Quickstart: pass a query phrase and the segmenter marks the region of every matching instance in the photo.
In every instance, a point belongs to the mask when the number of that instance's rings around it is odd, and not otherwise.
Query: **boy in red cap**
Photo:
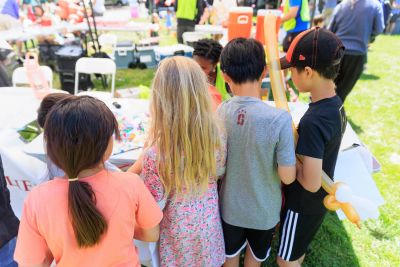
[[[334,80],[338,74],[341,60],[344,53],[344,47],[340,40],[332,32],[317,27],[301,33],[295,38],[290,46],[286,57],[281,59],[281,65],[283,69],[290,68],[292,73],[292,79],[299,92],[311,92],[311,102],[307,111],[300,121],[298,128],[299,137],[296,149],[296,153],[303,156],[303,162],[297,166],[297,178],[293,183],[284,186],[285,204],[282,213],[280,228],[280,237],[277,262],[281,266],[300,266],[305,256],[305,252],[323,221],[326,211],[322,200],[327,194],[321,187],[321,174],[323,169],[332,179],[340,146],[347,121],[342,101],[336,94]]]

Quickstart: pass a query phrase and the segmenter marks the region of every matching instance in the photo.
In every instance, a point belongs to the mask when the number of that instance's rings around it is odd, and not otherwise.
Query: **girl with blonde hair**
[[[163,207],[164,217],[160,225],[160,239],[159,243],[160,261],[161,266],[221,266],[225,260],[224,244],[218,203],[217,178],[225,173],[226,146],[218,127],[212,111],[212,101],[208,89],[207,78],[198,64],[191,59],[183,57],[173,57],[162,61],[157,71],[152,85],[150,130],[148,140],[148,145],[141,158],[130,170],[139,173],[157,202]]]

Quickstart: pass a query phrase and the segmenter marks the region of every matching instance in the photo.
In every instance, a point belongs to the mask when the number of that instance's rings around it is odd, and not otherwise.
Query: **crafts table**
[[[2,87],[0,91],[0,148],[11,194],[13,208],[19,216],[22,207],[23,199],[32,186],[41,182],[36,180],[36,176],[41,176],[47,167],[43,160],[45,156],[43,139],[40,135],[30,143],[26,144],[20,140],[17,130],[27,124],[36,119],[36,111],[41,101],[34,97],[33,91],[28,88],[22,88]],[[335,173],[335,181],[342,181],[348,184],[356,195],[367,198],[378,205],[382,205],[384,201],[378,190],[372,177],[372,171],[379,171],[380,166],[359,139],[348,123],[342,143],[337,162]],[[149,105],[147,100],[129,99],[110,99],[102,99],[114,113],[119,113],[129,117],[136,114],[149,112]],[[111,156],[110,162],[121,167],[126,167],[132,164],[140,155],[142,149],[137,149]],[[289,103],[292,116],[297,123],[307,109],[307,105],[300,103]],[[343,220],[344,216],[339,210],[338,215]],[[116,108],[115,102],[119,104],[120,108]],[[268,102],[271,106],[274,102]]]

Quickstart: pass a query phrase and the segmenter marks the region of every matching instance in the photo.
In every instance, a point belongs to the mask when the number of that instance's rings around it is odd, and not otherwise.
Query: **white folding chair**
[[[12,78],[13,87],[17,87],[17,84],[29,84],[29,82],[26,68],[24,67],[19,67],[15,69],[13,73]],[[53,88],[53,72],[51,68],[47,66],[40,66],[40,68],[49,84],[49,88]]]
[[[111,54],[107,54],[114,60],[115,58],[114,54],[115,54],[117,43],[117,36],[113,34],[108,34],[101,34],[99,37],[99,43],[103,50],[105,48],[107,51],[107,48],[111,48]]]
[[[112,76],[111,93],[111,97],[114,97],[115,85],[116,66],[115,62],[111,59],[107,58],[92,58],[84,57],[79,59],[76,63],[75,68],[75,88],[74,92],[75,96],[78,92],[79,80],[79,73],[90,74],[99,74],[106,75],[108,74]]]

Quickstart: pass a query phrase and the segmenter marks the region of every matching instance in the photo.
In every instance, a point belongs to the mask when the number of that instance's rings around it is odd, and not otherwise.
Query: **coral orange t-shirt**
[[[96,205],[107,221],[108,228],[98,245],[88,248],[78,248],[72,226],[69,219],[68,210],[68,189],[69,183],[66,179],[58,178],[35,187],[29,194],[25,202],[19,230],[15,254],[15,260],[21,265],[38,265],[53,257],[59,267],[83,266],[94,266],[98,267],[105,266],[141,266],[138,257],[133,241],[135,224],[144,229],[149,229],[158,225],[162,218],[162,213],[154,199],[140,178],[136,174],[102,170],[95,175],[80,179],[90,184],[96,197]]]
[[[222,101],[222,97],[220,93],[217,90],[215,86],[211,85],[209,85],[208,91],[212,97],[213,103],[213,110],[215,111],[219,105],[220,105]]]

